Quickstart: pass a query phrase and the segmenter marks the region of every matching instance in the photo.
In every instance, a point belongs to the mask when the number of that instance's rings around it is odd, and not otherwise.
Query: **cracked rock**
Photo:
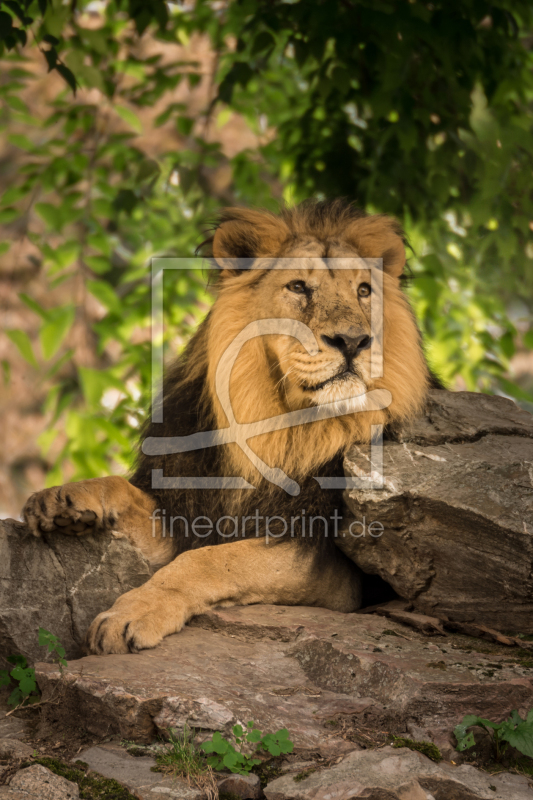
[[[352,800],[359,797],[370,800],[448,800],[531,800],[533,793],[527,776],[504,774],[494,776],[467,765],[456,767],[450,764],[435,764],[422,754],[409,750],[386,747],[381,749],[357,751],[347,755],[339,765],[313,773],[301,780],[295,780],[293,776],[287,775],[270,782],[264,790],[267,800]]]
[[[45,701],[61,696],[61,703],[49,702],[42,706],[42,720],[59,731],[63,725],[83,727],[96,736],[118,735],[124,739],[145,742],[187,725],[205,740],[217,729],[228,738],[234,725],[252,720],[265,733],[287,727],[299,755],[319,752],[324,758],[337,757],[359,746],[341,737],[341,720],[352,720],[358,726],[401,732],[412,723],[430,733],[431,739],[441,744],[466,714],[472,713],[499,721],[515,707],[523,716],[533,705],[532,667],[507,649],[495,647],[489,656],[484,651],[486,643],[476,639],[448,637],[440,648],[430,643],[424,634],[374,614],[344,614],[324,609],[257,605],[220,609],[196,618],[178,634],[167,637],[156,649],[133,655],[88,656],[70,663],[61,675],[54,664],[36,664],[36,676]]]
[[[362,477],[362,486],[345,490],[346,503],[357,524],[350,521],[336,542],[366,573],[380,576],[418,612],[462,622],[476,622],[503,630],[533,634],[533,416],[519,409],[511,400],[476,393],[432,391],[426,414],[398,435],[398,441],[383,442],[383,489],[370,486],[369,478]],[[356,445],[345,460],[345,474],[351,478],[369,475],[370,449]],[[379,465],[373,464],[372,471],[375,475]],[[368,527],[372,522],[379,522],[381,526]]]
[[[102,533],[81,537],[73,537],[59,533],[44,534],[42,539],[35,538],[22,523],[11,520],[0,521],[0,655],[22,654],[32,661],[46,659],[45,648],[38,646],[38,627],[44,627],[58,637],[66,651],[67,659],[81,656],[81,645],[87,629],[97,614],[109,608],[121,594],[146,582],[154,572],[140,553],[123,538],[117,538],[110,533]]]
[[[79,800],[79,790],[77,785],[60,776],[53,773],[42,765],[35,764],[27,768],[21,770],[13,776],[8,787],[0,787],[0,799],[11,800]]]

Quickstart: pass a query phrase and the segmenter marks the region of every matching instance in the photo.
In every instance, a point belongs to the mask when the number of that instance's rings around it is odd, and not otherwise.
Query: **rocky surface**
[[[451,764],[437,765],[421,754],[411,750],[387,747],[380,749],[354,752],[346,756],[341,763],[324,771],[317,771],[296,782],[293,776],[283,776],[269,783],[265,789],[266,800],[349,800],[360,797],[368,800],[471,800],[491,798],[495,800],[531,800],[533,793],[528,777],[508,774],[493,776],[466,765],[455,767]]]
[[[59,533],[43,534],[42,540],[32,536],[24,525],[13,520],[0,521],[0,655],[21,654],[33,661],[45,658],[45,649],[38,646],[38,628],[42,626],[60,638],[69,659],[81,655],[80,647],[88,627],[96,615],[110,607],[119,595],[145,582],[152,575],[152,570],[141,554],[124,539],[108,534],[72,537]]]
[[[533,634],[533,416],[519,409],[511,400],[476,393],[433,391],[426,414],[400,435],[400,441],[385,441],[383,451],[383,489],[370,487],[368,448],[353,447],[345,461],[346,476],[361,478],[363,488],[348,489],[345,494],[347,505],[357,521],[366,520],[365,536],[360,525],[355,525],[338,540],[339,546],[367,573],[379,575],[418,611],[442,618],[482,623],[503,630]],[[367,525],[376,520],[385,528],[381,536],[371,536]]]
[[[0,800],[79,800],[79,790],[77,785],[56,774],[39,764],[34,764],[18,772],[12,777],[8,786],[0,786]]]
[[[359,724],[405,731],[411,724],[422,730],[439,745],[451,749],[450,732],[465,714],[473,712],[498,721],[514,708],[524,711],[533,707],[533,661],[527,651],[491,646],[478,640],[457,636],[431,637],[375,614],[344,614],[316,608],[255,606],[223,609],[202,616],[154,650],[133,655],[90,656],[70,663],[62,676],[52,664],[38,664],[35,669],[44,700],[53,700],[41,709],[47,719],[86,727],[92,734],[103,736],[118,734],[126,739],[147,742],[171,728],[181,730],[186,723],[205,734],[205,738],[216,729],[228,734],[234,724],[253,720],[265,732],[287,727],[299,750],[337,756],[357,747],[339,736],[339,720],[352,719]]]
[[[185,780],[173,777],[165,778],[161,773],[151,770],[156,764],[155,758],[147,756],[134,757],[128,754],[124,748],[117,744],[107,744],[102,746],[92,747],[81,752],[74,762],[80,761],[88,764],[91,770],[104,777],[116,780],[123,785],[140,800],[158,800],[162,797],[177,798],[184,800],[202,800],[204,794]]]

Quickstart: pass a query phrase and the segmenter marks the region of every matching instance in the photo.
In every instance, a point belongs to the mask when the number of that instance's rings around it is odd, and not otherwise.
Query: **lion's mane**
[[[302,513],[327,518],[343,507],[341,491],[320,489],[315,477],[343,475],[343,455],[353,441],[368,442],[372,424],[383,423],[388,430],[421,412],[432,377],[424,359],[420,335],[399,280],[405,263],[403,234],[397,223],[386,216],[370,216],[341,201],[306,203],[275,216],[266,212],[231,209],[222,215],[214,235],[204,243],[217,258],[283,257],[285,244],[310,235],[321,241],[348,237],[361,257],[383,257],[384,285],[383,378],[377,379],[373,387],[388,389],[394,398],[388,410],[376,412],[370,411],[266,434],[253,440],[251,446],[271,466],[280,468],[301,484],[301,492],[296,498],[262,478],[235,443],[186,453],[148,456],[140,451],[132,483],[154,497],[168,519],[174,515],[191,520],[202,516],[212,520],[230,517],[274,516],[300,518]],[[243,274],[227,274],[221,281],[215,304],[180,358],[168,368],[163,387],[163,423],[146,422],[141,437],[174,437],[223,428],[228,424],[214,390],[214,372],[223,349],[255,315],[257,273],[253,269]],[[287,411],[268,366],[260,337],[248,343],[236,365],[232,406],[238,422],[268,418]],[[152,469],[167,477],[243,476],[256,490],[152,489]],[[174,528],[175,552],[233,540],[222,536],[197,537],[178,523]],[[322,537],[303,535],[299,540],[336,556],[336,548]],[[244,532],[246,536],[257,535],[253,525]],[[275,520],[269,530],[276,531]],[[228,520],[227,531],[234,527]],[[295,533],[302,533],[297,523]]]

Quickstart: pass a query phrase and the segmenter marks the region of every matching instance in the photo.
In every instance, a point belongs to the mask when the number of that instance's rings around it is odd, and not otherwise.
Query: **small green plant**
[[[185,723],[183,733],[178,733],[175,729],[170,729],[169,734],[170,747],[156,754],[156,771],[186,778],[189,783],[204,792],[208,800],[213,800],[219,795],[211,767],[206,765],[203,753],[199,752],[194,744],[195,729],[189,728]]]
[[[170,747],[156,754],[157,771],[168,772],[193,778],[209,772],[205,765],[204,755],[197,750],[193,742],[195,731],[185,725],[182,733],[178,733],[175,729],[170,729],[169,736]]]
[[[517,711],[513,710],[508,719],[498,723],[473,715],[467,715],[453,731],[458,743],[456,748],[461,752],[475,745],[474,734],[469,729],[473,727],[481,727],[491,736],[496,761],[499,762],[510,745],[527,757],[533,758],[533,710],[530,710],[525,720],[521,718]]]
[[[54,654],[53,659],[58,664],[61,671],[63,667],[67,667],[67,662],[65,659],[65,650],[56,636],[49,631],[39,626],[38,637],[39,646],[46,646],[49,653]]]
[[[34,669],[28,665],[27,659],[21,655],[7,656],[7,661],[15,667],[10,670],[0,670],[0,687],[12,685],[12,681],[16,684],[6,703],[14,708],[23,705],[29,705],[37,702],[41,699],[37,692],[37,686]],[[40,646],[46,646],[49,652],[54,654],[54,660],[59,666],[61,671],[67,664],[65,657],[65,651],[57,637],[45,629],[40,627],[38,633],[38,642]]]
[[[208,764],[215,769],[227,768],[233,773],[248,774],[254,766],[260,764],[261,760],[243,752],[243,746],[247,743],[256,743],[255,752],[263,750],[274,756],[292,752],[294,746],[289,737],[288,729],[281,729],[274,733],[265,735],[259,730],[254,727],[254,722],[247,722],[247,732],[239,725],[235,725],[232,730],[238,749],[218,732],[215,732],[212,739],[205,742],[200,747],[206,753],[211,754],[207,760]]]
[[[7,702],[11,707],[16,707],[22,704],[28,705],[39,700],[39,696],[36,694],[37,688],[34,669],[28,666],[26,658],[21,655],[13,655],[7,657],[7,661],[15,667],[11,670],[0,670],[0,686],[10,686],[13,681],[17,684],[9,696]]]

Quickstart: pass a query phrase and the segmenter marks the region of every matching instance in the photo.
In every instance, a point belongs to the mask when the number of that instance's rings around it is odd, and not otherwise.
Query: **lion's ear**
[[[212,242],[212,250],[214,258],[223,269],[222,276],[237,274],[248,267],[254,259],[264,257],[272,257],[278,255],[281,246],[289,234],[289,229],[282,220],[266,212],[234,208],[224,210],[220,223],[215,232]],[[244,259],[247,263],[239,265],[236,259]]]
[[[406,261],[404,237],[401,227],[397,221],[384,215],[375,215],[361,218],[354,222],[347,231],[348,238],[355,244],[361,258],[382,258],[384,271],[393,277],[399,278],[402,274]]]

